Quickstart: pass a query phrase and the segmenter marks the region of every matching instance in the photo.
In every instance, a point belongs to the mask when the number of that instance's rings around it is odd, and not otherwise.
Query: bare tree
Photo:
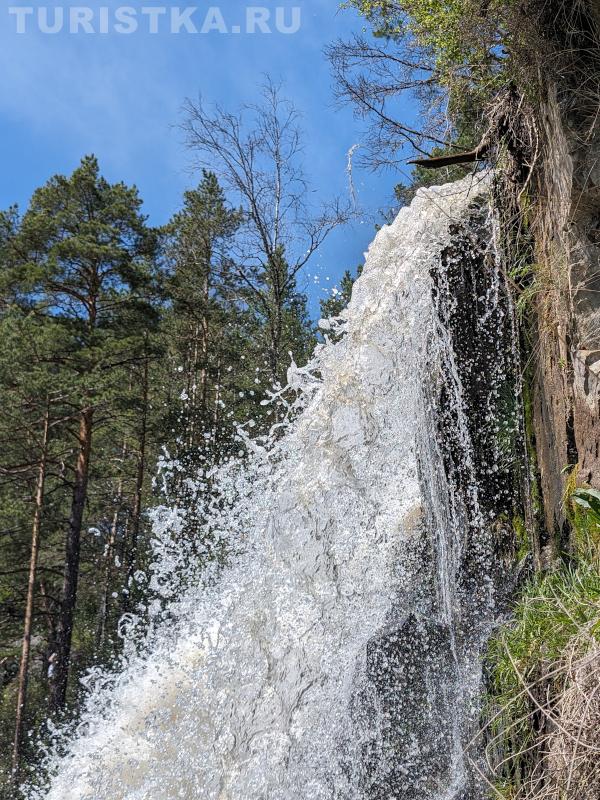
[[[311,193],[302,165],[302,136],[299,126],[299,115],[292,103],[282,97],[280,87],[267,80],[263,88],[261,102],[232,113],[218,106],[207,108],[201,102],[186,101],[184,129],[188,146],[195,158],[195,166],[215,171],[225,187],[241,205],[245,221],[238,242],[237,269],[251,301],[266,321],[269,339],[268,346],[269,367],[273,381],[280,380],[283,358],[282,345],[285,307],[295,286],[296,277],[333,229],[350,218],[349,208],[336,199],[317,208],[310,203]]]
[[[431,108],[439,101],[440,93],[434,63],[425,52],[414,50],[403,54],[393,38],[368,40],[362,36],[355,36],[347,41],[339,40],[326,48],[325,53],[331,64],[336,97],[343,103],[349,103],[354,107],[356,114],[368,121],[363,160],[371,167],[395,165],[403,158],[406,145],[413,152],[425,153],[427,145],[447,145],[446,140],[433,133],[435,126],[431,124],[423,128],[408,124],[400,115],[403,111],[398,100],[405,93],[415,97]]]
[[[368,167],[396,166],[410,154],[426,155],[430,149],[450,151],[462,149],[454,144],[463,137],[464,131],[456,128],[457,118],[472,128],[472,117],[481,101],[472,96],[473,90],[485,84],[497,71],[503,59],[497,51],[501,44],[498,32],[499,21],[489,9],[487,0],[472,0],[469,14],[464,14],[457,23],[448,14],[443,44],[436,40],[427,24],[419,23],[410,13],[412,3],[399,0],[372,3],[369,10],[358,0],[349,0],[349,4],[357,7],[374,29],[371,36],[355,36],[347,41],[339,39],[324,50],[330,62],[334,79],[334,88],[338,101],[352,105],[357,115],[367,120],[368,128],[365,144],[361,146],[362,160]]]

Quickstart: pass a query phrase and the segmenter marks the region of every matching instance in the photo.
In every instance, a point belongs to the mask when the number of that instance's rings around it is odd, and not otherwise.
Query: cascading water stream
[[[464,386],[448,321],[452,308],[444,304],[440,268],[458,226],[467,224],[472,204],[485,205],[490,179],[480,175],[448,186],[420,191],[412,205],[376,235],[344,319],[342,340],[319,347],[309,368],[290,371],[290,382],[300,388],[305,409],[276,444],[263,448],[255,444],[245,469],[228,467],[212,478],[224,494],[206,524],[207,541],[221,557],[206,564],[198,578],[177,538],[178,514],[163,508],[155,516],[157,563],[152,581],[157,598],[149,611],[156,618],[143,643],[131,643],[121,672],[95,676],[78,729],[61,753],[48,756],[49,784],[26,792],[28,797],[55,800],[351,800],[366,798],[421,800],[478,797],[463,751],[476,708],[480,679],[478,652],[492,618],[493,586],[485,521],[476,486],[477,473]],[[478,552],[476,576],[464,566],[472,547]],[[170,587],[167,605],[160,600],[161,587]],[[491,293],[487,301],[492,313],[499,303]],[[450,465],[453,458],[462,462],[461,474]],[[171,581],[178,575],[179,597]]]

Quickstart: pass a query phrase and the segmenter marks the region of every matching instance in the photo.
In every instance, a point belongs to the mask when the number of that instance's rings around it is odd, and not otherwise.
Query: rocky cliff
[[[547,529],[563,544],[568,544],[568,529],[563,500],[566,466],[579,470],[578,480],[600,488],[600,420],[598,371],[600,367],[600,128],[599,109],[600,87],[599,8],[593,0],[583,3],[569,4],[572,8],[553,19],[546,17],[547,31],[553,31],[548,43],[554,53],[554,63],[567,65],[568,69],[556,71],[545,87],[545,95],[539,108],[540,164],[536,177],[540,199],[535,230],[535,255],[545,290],[541,292],[537,305],[538,350],[535,354],[535,430]]]

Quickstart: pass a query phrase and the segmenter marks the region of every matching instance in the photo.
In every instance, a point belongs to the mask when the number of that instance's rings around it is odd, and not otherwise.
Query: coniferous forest
[[[253,437],[277,424],[278,407],[267,400],[284,387],[290,362],[305,363],[316,341],[304,294],[298,289],[298,274],[329,233],[348,217],[337,201],[317,210],[303,207],[304,176],[296,111],[270,83],[248,139],[232,140],[236,118],[189,106],[185,130],[190,149],[198,160],[196,187],[183,193],[180,208],[162,228],[149,226],[137,187],[106,181],[96,156],[86,155],[71,175],[54,175],[34,192],[26,209],[12,207],[1,213],[0,268],[0,383],[1,387],[0,526],[0,681],[3,689],[0,716],[1,769],[9,792],[40,744],[28,732],[43,730],[46,719],[65,720],[76,709],[82,690],[80,679],[94,665],[110,665],[121,649],[119,622],[145,594],[151,533],[147,510],[166,501],[192,510],[198,498],[186,479],[193,474],[207,474],[225,460],[238,457],[237,425],[251,423]],[[352,279],[348,273],[337,296],[323,302],[325,315],[335,316],[346,304]],[[195,514],[190,511],[180,535],[194,541]],[[234,168],[236,152],[248,161],[246,171]],[[177,466],[157,477],[158,464]]]

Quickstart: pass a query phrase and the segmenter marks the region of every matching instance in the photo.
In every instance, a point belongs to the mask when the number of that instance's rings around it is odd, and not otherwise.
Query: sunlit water
[[[439,379],[435,360],[443,349],[443,332],[434,318],[430,269],[448,240],[450,222],[460,218],[487,180],[470,178],[451,186],[421,191],[371,245],[362,276],[357,281],[342,323],[346,335],[337,343],[319,347],[307,370],[290,370],[290,383],[299,390],[305,408],[278,444],[256,448],[245,469],[225,469],[215,478],[227,502],[213,508],[207,527],[213,540],[223,543],[224,566],[212,565],[196,578],[193,561],[177,543],[178,514],[175,510],[161,509],[155,519],[157,562],[152,582],[155,595],[167,594],[167,611],[158,599],[150,610],[155,622],[142,641],[130,641],[123,669],[118,674],[90,676],[91,691],[80,724],[62,755],[50,754],[48,786],[29,791],[29,796],[48,800],[356,800],[365,796],[392,798],[394,795],[379,787],[372,774],[386,775],[386,765],[375,760],[406,758],[403,768],[409,783],[416,767],[404,744],[396,749],[377,745],[386,712],[372,695],[367,646],[403,612],[403,603],[420,586],[417,543],[423,538],[423,485],[427,485],[429,517],[436,518],[436,504],[445,505],[424,387]],[[453,526],[448,522],[450,511],[437,508],[438,524],[443,527],[433,533],[437,579],[428,590],[435,594],[440,624],[452,626]],[[451,773],[444,772],[438,797],[453,797],[464,782],[459,735],[445,739]],[[454,687],[443,693],[449,703]]]

